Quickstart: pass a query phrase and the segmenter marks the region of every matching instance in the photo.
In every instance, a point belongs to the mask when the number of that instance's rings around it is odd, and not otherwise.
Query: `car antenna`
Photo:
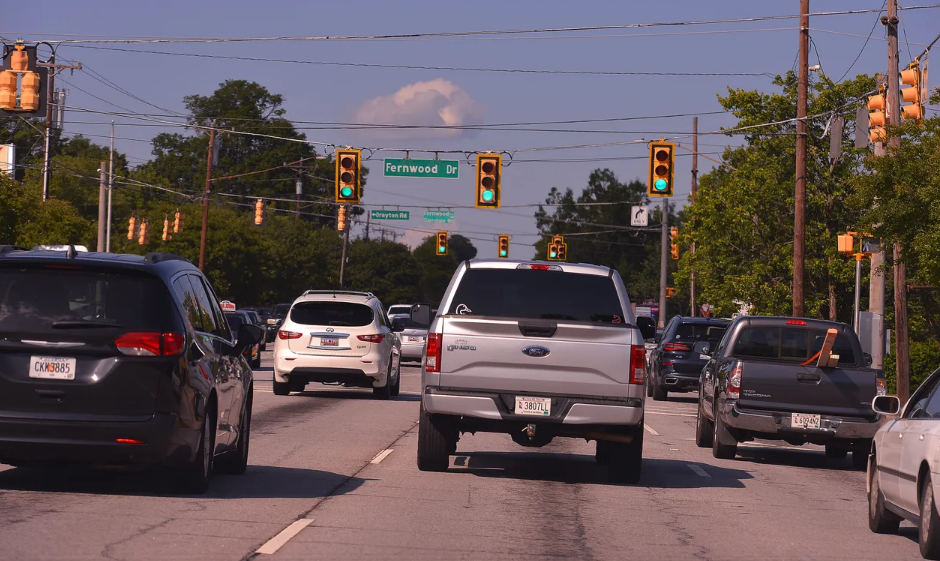
[[[67,250],[66,254],[66,258],[68,259],[72,259],[76,258],[77,254],[77,251],[74,245],[75,244],[70,244]]]

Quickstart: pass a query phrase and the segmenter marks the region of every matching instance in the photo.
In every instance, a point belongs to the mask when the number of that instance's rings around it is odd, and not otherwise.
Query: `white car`
[[[399,395],[401,345],[398,335],[393,332],[381,302],[372,293],[336,291],[311,291],[306,292],[293,303],[277,334],[274,349],[274,375],[273,390],[276,395],[286,395],[293,391],[303,391],[307,383],[314,382],[355,387],[372,388],[375,399],[385,399]]]
[[[393,331],[399,334],[401,342],[401,355],[403,361],[415,361],[420,362],[423,358],[428,332],[429,326],[418,324],[412,321],[410,317],[398,316],[392,316],[391,320]]]
[[[907,519],[919,527],[920,552],[925,559],[940,559],[940,516],[935,499],[940,495],[940,370],[936,370],[918,389],[898,416],[901,402],[894,396],[877,396],[872,405],[876,412],[892,417],[875,434],[868,469],[869,527],[875,533],[897,533],[901,520]]]

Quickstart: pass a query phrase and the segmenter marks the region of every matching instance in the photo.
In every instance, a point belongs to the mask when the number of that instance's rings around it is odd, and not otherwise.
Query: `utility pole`
[[[793,286],[792,290],[793,308],[792,315],[796,317],[804,316],[804,288],[805,226],[806,168],[807,136],[806,116],[807,111],[809,28],[809,0],[801,0],[800,7],[799,77],[798,84],[796,156],[795,169],[796,180],[795,193],[793,267]]]
[[[105,252],[111,252],[111,236],[113,180],[114,150],[114,122],[112,119],[111,124],[110,146],[109,165],[109,174],[107,192],[107,216],[106,239],[106,243]]]
[[[346,260],[348,243],[349,243],[349,232],[351,228],[351,220],[347,220],[346,227],[345,227],[341,261],[340,268],[339,279],[339,283],[341,289],[343,284]],[[349,214],[347,211],[347,217]]]
[[[370,240],[370,227],[371,211],[366,217],[365,236],[365,240],[368,241]]]
[[[660,279],[659,306],[659,318],[658,323],[660,328],[665,327],[666,305],[667,267],[667,254],[668,230],[668,198],[663,197],[661,208],[662,217],[661,221],[662,225],[661,236],[661,256]]]
[[[99,170],[99,190],[98,213],[97,248],[97,252],[104,252],[106,247],[105,239],[106,233],[106,172],[105,170],[106,162],[101,160]]]
[[[296,189],[296,201],[295,218],[299,220],[300,218],[300,214],[301,198],[303,187],[302,179],[299,176],[295,183]]]
[[[199,269],[205,272],[205,258],[209,208],[209,199],[211,187],[211,175],[215,143],[215,122],[213,119],[209,133],[209,146],[207,160],[206,185],[204,195],[204,200],[199,260]]]
[[[692,166],[691,201],[694,206],[695,199],[697,188],[697,177],[698,139],[698,118],[696,115],[693,119],[693,143]],[[691,257],[690,276],[690,299],[691,317],[695,317],[697,308],[696,297],[696,287],[694,265],[695,242],[693,238],[690,248]]]
[[[55,94],[56,111],[55,126],[56,129],[61,130],[64,128],[64,109],[66,97],[70,91],[66,89],[56,89]]]
[[[50,167],[51,133],[53,121],[53,104],[47,102],[44,144],[44,158],[42,171],[43,175],[42,200],[44,201],[48,200],[50,176]],[[56,69],[54,51],[50,61],[51,67],[48,75],[49,77],[47,85],[47,100],[51,100],[54,91],[54,80]]]
[[[872,254],[870,260],[869,312],[873,313],[876,319],[875,336],[872,342],[872,369],[883,369],[884,363],[885,339],[885,327],[884,323],[885,309],[885,278],[884,273],[881,269],[885,262],[885,248],[879,248],[882,250]],[[879,141],[874,144],[874,156],[884,156],[886,152],[883,143]],[[886,83],[886,75],[876,74],[876,83],[879,88]],[[887,112],[891,110],[886,107]]]

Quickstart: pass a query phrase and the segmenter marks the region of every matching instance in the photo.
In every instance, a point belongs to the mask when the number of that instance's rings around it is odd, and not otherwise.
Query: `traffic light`
[[[173,226],[173,234],[181,233],[183,230],[184,222],[184,218],[182,214],[177,210],[175,216]]]
[[[872,143],[883,142],[885,138],[885,132],[886,116],[885,112],[887,104],[887,98],[883,87],[876,95],[869,97],[868,101],[869,117],[869,138]]]
[[[143,220],[140,225],[140,231],[138,241],[139,245],[148,245],[150,237],[150,229],[147,220]]]
[[[263,200],[259,198],[260,199],[256,199],[255,208],[254,225],[262,225],[264,217],[264,205]]]
[[[510,235],[498,235],[498,257],[502,259],[509,259],[509,249]]]
[[[668,197],[673,195],[673,185],[674,173],[673,169],[675,144],[667,142],[650,142],[649,173],[648,196]]]
[[[679,259],[679,249],[678,240],[677,240],[679,232],[677,227],[670,227],[670,238],[671,246],[670,244],[671,255],[672,259],[677,260]]]
[[[444,256],[448,254],[448,233],[445,231],[441,231],[436,234],[437,238],[436,253],[440,256]]]
[[[559,244],[553,242],[548,246],[547,251],[547,260],[558,260],[558,250]]]
[[[666,292],[666,297],[668,298],[672,298],[676,295],[676,291],[675,288],[671,287],[667,287]]]
[[[336,202],[345,203],[360,203],[360,191],[361,151],[353,149],[342,149],[336,151],[336,158],[335,198]]]
[[[556,245],[557,253],[557,260],[562,261],[566,261],[567,243],[561,243]]]
[[[501,163],[502,159],[500,155],[488,154],[477,154],[477,172],[476,199],[475,204],[476,208],[500,208],[500,179]]]
[[[553,235],[547,251],[547,260],[563,260],[566,255],[566,251],[567,247],[563,236],[559,235]]]
[[[346,205],[340,205],[338,209],[337,220],[337,230],[341,232],[346,230]]]
[[[922,81],[923,77],[920,70],[919,64],[916,60],[909,65],[907,69],[901,72],[901,84],[909,87],[900,89],[901,103],[910,103],[910,105],[901,105],[901,114],[904,119],[909,120],[916,120],[923,119],[926,88],[922,88]]]
[[[36,46],[27,46],[21,41],[17,41],[13,46],[3,45],[2,71],[0,71],[0,114],[15,115],[40,115],[46,113],[46,79],[48,75],[48,68],[36,66],[38,61]]]
[[[172,237],[170,233],[170,223],[169,218],[165,216],[162,238],[163,241],[169,241]]]
[[[128,227],[127,240],[132,240],[136,238],[137,232],[137,224],[135,216],[132,215],[128,221]]]

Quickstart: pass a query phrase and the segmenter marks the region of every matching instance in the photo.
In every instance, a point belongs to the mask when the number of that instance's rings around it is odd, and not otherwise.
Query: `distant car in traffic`
[[[266,319],[266,336],[267,342],[274,342],[279,329],[287,315],[291,305],[290,303],[284,303],[282,304],[278,304],[272,308]]]
[[[252,324],[257,325],[263,330],[265,329],[265,324],[260,314],[256,310],[252,309],[247,309],[243,308],[237,311],[245,313],[250,320]],[[265,352],[266,348],[266,341],[264,337],[260,343],[260,350]]]
[[[208,279],[185,258],[154,252],[145,256],[44,250],[0,253],[0,413],[0,462],[18,466],[65,462],[115,466],[167,466],[177,470],[183,491],[205,493],[212,471],[243,474],[247,465],[252,404],[252,370],[242,358],[243,348],[257,343],[262,334],[256,326],[244,325],[235,335],[230,331]]]
[[[411,312],[413,305],[407,304],[397,304],[389,306],[387,313],[389,319],[396,316],[401,317],[410,317]]]
[[[232,312],[224,312],[224,316],[228,323],[232,332],[237,333],[243,324],[251,325],[255,325],[248,312],[238,311]],[[252,368],[259,368],[261,365],[261,346],[260,341],[255,344],[247,346],[244,351],[244,355]]]
[[[879,428],[879,417],[871,410],[874,397],[885,393],[885,382],[881,372],[870,367],[870,357],[862,352],[858,338],[848,325],[807,318],[740,316],[727,329],[722,339],[709,341],[709,360],[701,375],[695,442],[701,447],[712,447],[715,458],[730,459],[735,457],[738,443],[758,438],[784,441],[793,445],[811,443],[825,446],[827,456],[844,459],[851,450],[853,464],[860,469],[866,467],[872,439]],[[834,365],[820,365],[818,357],[830,330],[836,332],[830,353],[838,358]]]
[[[709,360],[701,352],[707,348],[709,339],[720,340],[730,322],[725,320],[676,316],[671,319],[656,344],[649,358],[649,374],[647,382],[647,396],[659,401],[666,400],[669,392],[684,392],[697,391],[702,370]]]
[[[394,316],[392,319],[392,330],[398,334],[401,341],[401,357],[402,361],[416,361],[420,362],[422,360],[429,326],[418,324],[411,320],[410,315],[411,306],[409,306],[409,316]]]

